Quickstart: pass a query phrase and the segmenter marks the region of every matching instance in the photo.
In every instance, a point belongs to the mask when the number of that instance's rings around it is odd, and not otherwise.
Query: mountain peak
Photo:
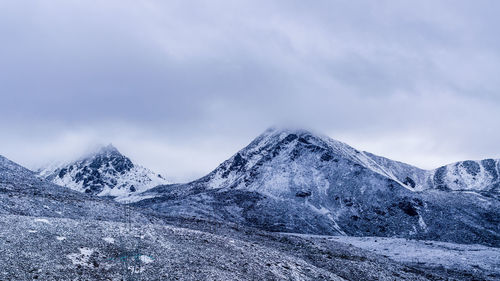
[[[78,191],[101,196],[126,197],[133,193],[151,188],[157,185],[169,183],[157,174],[141,166],[135,164],[127,157],[119,152],[112,144],[108,144],[99,148],[93,152],[73,162],[54,168],[49,168],[39,171],[39,175],[52,182]]]
[[[190,183],[158,188],[137,197],[147,198],[139,202],[136,206],[145,206],[168,214],[193,215],[226,220],[271,231],[331,235],[376,236],[395,236],[425,239],[432,237],[462,243],[488,242],[497,239],[495,222],[488,219],[498,214],[489,211],[492,205],[498,207],[496,196],[500,187],[499,162],[489,158],[480,162],[467,161],[430,171],[423,170],[416,167],[355,149],[347,144],[308,130],[272,127],[266,130],[248,145],[226,160],[206,176]],[[457,213],[466,210],[475,214],[462,219]]]
[[[243,155],[250,156],[257,154],[269,154],[276,156],[280,151],[287,150],[286,147],[292,149],[296,147],[306,148],[314,153],[321,153],[326,151],[326,150],[340,154],[349,154],[349,157],[360,152],[344,143],[306,129],[297,128],[275,127],[271,127],[265,131],[255,139],[246,147],[238,152]]]
[[[101,147],[94,153],[98,155],[103,154],[108,155],[113,154],[118,155],[122,155],[117,148],[110,143],[111,144],[101,146]]]
[[[260,135],[263,136],[268,136],[266,137],[272,136],[292,134],[299,135],[297,136],[306,135],[316,135],[316,134],[309,130],[304,129],[300,128],[288,127],[271,127],[267,129]]]
[[[270,127],[250,143],[251,144],[241,151],[251,151],[260,150],[265,147],[273,146],[281,142],[291,142],[296,139],[313,138],[320,139],[320,136],[309,131],[304,129],[295,128],[277,127]]]
[[[278,175],[293,166],[294,171],[285,172],[293,175],[297,170],[301,170],[305,175],[314,171],[325,170],[326,174],[331,175],[340,171],[352,172],[350,170],[365,169],[372,173],[394,181],[402,187],[412,190],[421,188],[425,183],[414,181],[416,173],[421,174],[425,172],[413,166],[396,163],[377,163],[381,159],[358,150],[345,143],[332,139],[327,136],[303,129],[291,128],[281,128],[273,127],[268,129],[232,157],[223,163],[207,177],[203,178],[203,181],[210,180],[209,187],[216,188],[223,186],[247,186],[253,182],[258,174],[268,174],[272,169],[274,174]]]

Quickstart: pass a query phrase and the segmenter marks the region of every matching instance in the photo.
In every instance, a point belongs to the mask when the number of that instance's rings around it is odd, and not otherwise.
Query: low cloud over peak
[[[300,1],[167,1],[6,1],[0,4],[0,34],[3,43],[0,47],[0,98],[1,154],[29,166],[37,166],[40,162],[72,157],[99,143],[113,143],[124,153],[159,172],[180,180],[192,179],[207,172],[273,124],[291,124],[295,127],[311,128],[362,149],[427,168],[469,158],[499,157],[500,83],[500,40],[497,35],[499,3],[495,1],[423,1],[403,4],[397,1],[322,1],[304,4]]]

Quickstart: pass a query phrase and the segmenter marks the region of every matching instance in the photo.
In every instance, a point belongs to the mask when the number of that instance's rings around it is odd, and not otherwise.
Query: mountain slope
[[[82,193],[60,186],[54,184],[46,180],[40,178],[33,172],[11,161],[4,157],[0,156],[0,214],[7,215],[15,215],[30,216],[101,220],[118,221],[124,221],[127,219],[142,221],[149,221],[149,218],[137,212],[131,212],[130,216],[125,214],[123,205],[112,201]]]
[[[95,153],[68,164],[53,168],[49,168],[39,171],[40,176],[56,184],[68,187],[77,191],[100,196],[108,196],[117,197],[116,200],[126,200],[129,195],[144,191],[155,186],[168,183],[162,176],[134,163],[128,158],[120,153],[115,147],[109,145],[102,148]]]
[[[34,173],[0,155],[0,241],[0,262],[2,266],[0,280],[90,280],[113,279],[168,280],[172,279],[195,280],[205,279],[216,280],[276,280],[281,279],[298,280],[391,280],[395,276],[402,280],[434,280],[439,277],[398,263],[385,258],[342,243],[331,241],[315,243],[292,237],[283,237],[247,228],[206,221],[177,219],[182,226],[192,226],[196,229],[211,229],[213,233],[168,225],[163,218],[145,210],[136,210],[109,200],[65,188],[36,177]]]
[[[479,161],[463,161],[443,166],[432,171],[428,179],[428,183],[431,187],[442,190],[469,191],[475,191],[487,196],[494,196],[498,198],[500,194],[500,159],[486,159]]]
[[[186,184],[159,186],[141,194],[145,199],[134,204],[171,214],[207,217],[230,221],[274,231],[337,235],[370,236],[390,236],[493,245],[500,245],[500,205],[497,199],[473,192],[454,192],[450,189],[444,190],[435,187],[435,183],[430,180],[435,173],[360,151],[340,142],[302,130],[284,130],[270,129],[203,178]]]
[[[4,231],[0,232],[1,265],[0,279],[7,280],[210,280],[395,280],[445,280],[446,274],[435,274],[404,265],[346,244],[333,241],[310,241],[297,237],[285,237],[247,229],[236,231],[219,227],[217,234],[208,233],[174,226],[158,224],[142,224],[129,227],[124,223],[87,220],[79,220],[59,218],[35,218],[19,216],[0,216],[0,226]],[[131,245],[137,246],[130,250]]]

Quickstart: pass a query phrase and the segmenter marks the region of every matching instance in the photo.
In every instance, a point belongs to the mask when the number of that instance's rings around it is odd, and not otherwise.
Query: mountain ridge
[[[0,248],[2,252],[0,259],[3,268],[0,274],[1,280],[99,280],[104,277],[115,280],[134,278],[151,280],[176,279],[200,280],[209,277],[215,280],[264,280],[268,279],[339,280],[373,279],[386,280],[385,276],[397,276],[404,280],[428,280],[430,276],[435,277],[440,276],[421,272],[410,272],[411,268],[405,265],[354,247],[350,245],[333,241],[311,241],[297,237],[285,237],[279,234],[272,234],[249,228],[208,221],[176,219],[174,226],[158,214],[128,207],[113,201],[69,189],[39,178],[31,171],[5,158],[0,156]]]
[[[56,166],[38,170],[38,175],[41,177],[59,185],[68,187],[74,190],[100,196],[108,196],[113,197],[117,200],[127,200],[127,197],[137,192],[142,192],[157,185],[170,183],[161,176],[142,166],[133,163],[130,159],[119,152],[117,148],[110,144],[101,147],[94,152],[83,156],[74,161],[67,162]]]
[[[342,146],[331,149],[309,133],[303,132],[292,136],[285,134],[271,141],[255,145],[253,150],[238,152],[207,176],[187,184],[162,185],[145,192],[150,198],[128,205],[56,185],[38,176],[34,172],[0,156],[0,223],[5,230],[0,245],[4,250],[0,260],[4,267],[0,275],[7,279],[76,279],[123,278],[129,268],[125,264],[138,266],[146,279],[169,278],[186,278],[196,280],[204,278],[246,280],[251,279],[350,280],[425,280],[458,279],[496,280],[499,276],[495,266],[495,255],[500,243],[500,207],[497,199],[485,195],[497,192],[493,189],[470,192],[443,188],[436,188],[413,191],[385,175],[389,173],[401,180],[403,176],[414,171],[412,167],[399,164],[389,165],[380,157],[375,171],[363,165],[364,156],[375,157],[366,152],[362,154]],[[469,170],[478,176],[487,174],[494,178],[491,160],[480,164],[451,165],[450,171],[458,166],[461,175]],[[368,244],[378,247],[381,256],[355,248]],[[435,241],[489,245],[497,248],[437,243]],[[141,257],[135,262],[127,259],[132,253]],[[421,258],[441,254],[446,258]],[[342,237],[338,235],[375,236],[371,237]],[[415,259],[413,251],[420,252],[421,257]],[[395,262],[386,258],[390,251]],[[311,234],[332,235],[319,237]],[[454,263],[460,257],[463,263]]]
[[[496,198],[496,189],[474,188],[463,192],[454,188],[436,188],[434,180],[435,174],[413,166],[357,150],[344,143],[303,130],[293,130],[269,129],[205,176],[190,183],[159,186],[137,195],[135,206],[147,207],[161,212],[178,215],[208,217],[240,223],[273,231],[331,235],[376,236],[390,236],[423,239],[433,239],[463,243],[489,243],[500,244],[500,231],[495,217],[500,215],[500,204]],[[474,167],[470,171],[484,173],[482,166],[468,163]],[[493,186],[498,184],[493,174],[490,179]],[[462,172],[468,168],[464,168],[460,170],[463,179],[469,179]],[[450,181],[444,180],[445,187]]]

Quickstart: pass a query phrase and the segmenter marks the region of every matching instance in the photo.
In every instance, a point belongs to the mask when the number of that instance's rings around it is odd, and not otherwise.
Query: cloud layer
[[[204,174],[272,124],[311,128],[362,149],[426,168],[468,158],[500,157],[500,125],[500,38],[498,34],[500,3],[496,1],[318,1],[313,3],[300,1],[114,1],[0,1],[0,99],[1,153],[32,168],[46,161],[69,159],[98,143],[111,142],[135,160],[177,180],[188,180]]]

